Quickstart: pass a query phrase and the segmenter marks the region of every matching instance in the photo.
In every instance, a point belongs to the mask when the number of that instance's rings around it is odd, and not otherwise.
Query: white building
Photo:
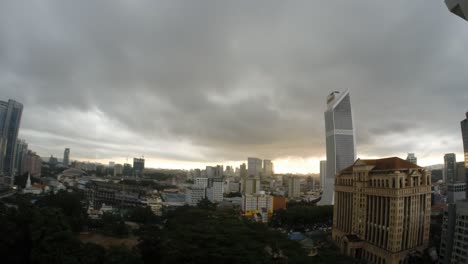
[[[240,183],[238,182],[236,182],[228,180],[224,183],[224,193],[228,194],[229,193],[236,193],[240,192]]]
[[[243,200],[241,208],[244,215],[250,217],[259,217],[263,223],[268,222],[269,217],[273,214],[273,203],[274,199],[273,196],[262,194],[254,194],[256,195],[248,194],[242,196]]]
[[[466,183],[464,182],[459,182],[457,183],[448,183],[447,186],[448,190],[447,195],[447,202],[450,203],[454,203],[458,201],[463,200],[467,197],[465,197],[466,191]]]
[[[202,186],[203,188],[207,188],[208,186],[208,178],[196,178],[195,181],[195,185]]]
[[[221,179],[213,178],[215,179],[210,179],[208,186],[206,190],[207,199],[213,203],[218,203],[223,201],[223,192],[224,194],[223,187],[224,183],[222,179]]]
[[[300,185],[300,178],[295,176],[291,176],[288,180],[288,197],[291,198],[298,198],[301,196]]]
[[[195,206],[202,200],[206,197],[205,194],[205,192],[206,188],[202,186],[196,185],[190,186],[192,187],[187,188],[186,195],[186,203],[190,206]]]

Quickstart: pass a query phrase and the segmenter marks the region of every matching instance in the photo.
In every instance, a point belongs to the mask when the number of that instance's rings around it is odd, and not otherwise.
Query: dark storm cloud
[[[385,3],[373,1],[329,1],[325,2],[305,1],[232,1],[33,1],[27,4],[16,1],[3,1],[0,5],[0,91],[3,99],[16,98],[25,104],[22,136],[44,152],[69,146],[83,156],[106,158],[136,153],[167,159],[200,161],[239,160],[252,154],[267,158],[324,156],[323,114],[326,96],[330,91],[350,88],[357,134],[358,150],[374,155],[392,155],[409,151],[425,151],[416,135],[420,133],[437,138],[456,139],[459,133],[458,123],[467,107],[466,71],[467,65],[468,25],[447,11],[442,1],[419,1],[393,1]],[[461,149],[459,141],[448,144],[439,144],[434,148],[443,152],[455,152]],[[413,139],[403,144],[385,139],[403,137]]]

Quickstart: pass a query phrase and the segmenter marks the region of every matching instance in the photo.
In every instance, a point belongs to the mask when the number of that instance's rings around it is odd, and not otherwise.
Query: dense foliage
[[[72,231],[79,232],[87,221],[87,214],[83,202],[83,197],[80,193],[72,192],[61,191],[56,194],[51,193],[43,197],[36,201],[36,206],[43,208],[55,208],[59,209],[63,214],[65,218],[66,223],[71,227]]]
[[[159,263],[171,264],[182,263],[307,263],[306,253],[298,243],[289,240],[284,234],[269,229],[265,225],[241,218],[236,211],[228,210],[218,210],[203,205],[199,207],[184,207],[169,213],[166,224],[163,229],[153,226],[145,226],[139,246],[142,256],[146,263],[154,263],[155,259],[159,259]]]
[[[155,263],[169,264],[190,263],[256,263],[327,263],[328,259],[338,263],[349,263],[348,259],[341,257],[335,250],[323,251],[320,257],[310,258],[299,243],[289,240],[285,234],[276,231],[263,224],[241,217],[237,211],[229,209],[221,210],[207,200],[203,200],[198,207],[182,207],[168,213],[161,219],[153,215],[149,208],[130,208],[123,217],[118,214],[105,214],[100,222],[99,232],[113,236],[124,237],[130,233],[123,219],[139,223],[141,227],[135,233],[139,238],[136,248],[129,248],[123,245],[106,248],[96,244],[81,242],[77,237],[77,231],[92,223],[87,220],[80,194],[74,193],[62,192],[55,195],[46,195],[32,204],[29,196],[20,196],[6,204],[0,201],[0,254],[2,254],[2,263],[51,264],[60,263],[69,264],[132,264]],[[296,206],[291,208],[291,212],[283,212],[275,218],[288,223],[292,221],[307,221],[318,222],[331,216],[330,207],[310,207]]]
[[[2,256],[2,263],[21,264],[116,264],[134,263],[137,264],[142,263],[138,251],[126,248],[125,250],[111,248],[107,250],[99,245],[91,244],[85,244],[78,240],[70,225],[75,223],[64,213],[63,209],[58,206],[60,202],[56,200],[59,196],[51,196],[46,199],[45,203],[49,202],[55,207],[38,207],[33,205],[26,199],[17,199],[15,204],[8,204],[0,203],[0,253]]]
[[[279,210],[275,212],[270,223],[271,226],[276,227],[281,227],[301,230],[307,228],[313,228],[317,225],[326,223],[331,224],[333,215],[333,206],[324,206],[302,205],[289,206],[287,210]]]

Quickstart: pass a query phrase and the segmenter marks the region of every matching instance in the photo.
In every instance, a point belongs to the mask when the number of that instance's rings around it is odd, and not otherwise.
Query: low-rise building
[[[195,206],[206,197],[206,188],[200,185],[196,185],[196,184],[186,189],[186,203],[190,206]]]
[[[274,197],[270,195],[267,195],[263,193],[258,194],[243,194],[243,202],[241,208],[243,215],[249,217],[259,217],[264,223],[268,222],[269,218],[272,216],[274,207],[273,202],[274,204]]]

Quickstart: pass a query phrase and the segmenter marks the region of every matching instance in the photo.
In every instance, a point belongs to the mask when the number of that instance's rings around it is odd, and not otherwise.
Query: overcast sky
[[[125,162],[126,157],[144,156],[151,167],[198,167],[210,163],[236,164],[250,156],[276,160],[276,171],[318,171],[318,160],[325,158],[324,112],[326,107],[326,97],[331,91],[350,89],[359,157],[406,156],[406,152],[414,152],[423,166],[442,162],[444,153],[453,152],[462,160],[460,123],[468,106],[468,23],[449,13],[442,0],[343,1],[173,1],[78,1],[9,0],[0,2],[0,100],[14,99],[25,104],[20,134],[40,156],[62,156],[64,147],[71,147],[72,159]]]

